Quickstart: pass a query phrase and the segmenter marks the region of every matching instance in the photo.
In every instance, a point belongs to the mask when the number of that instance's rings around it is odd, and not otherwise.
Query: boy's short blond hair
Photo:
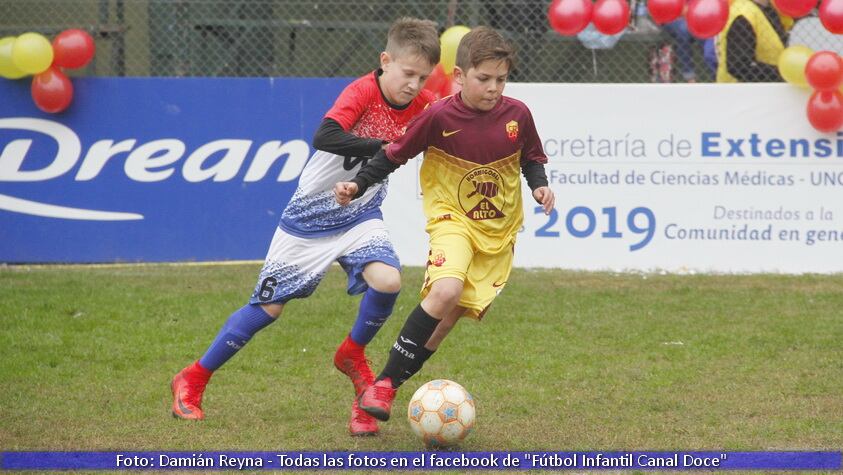
[[[406,17],[402,17],[394,22],[389,29],[385,51],[394,58],[409,55],[416,55],[426,60],[432,65],[438,64],[440,60],[440,44],[436,24],[432,21]]]
[[[472,67],[477,67],[483,62],[489,60],[506,62],[509,72],[514,68],[516,56],[515,50],[511,43],[493,28],[481,26],[473,29],[462,37],[458,47],[456,57],[456,65],[465,73]]]

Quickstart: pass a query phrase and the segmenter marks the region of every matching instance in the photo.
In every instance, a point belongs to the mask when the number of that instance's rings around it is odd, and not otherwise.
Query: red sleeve
[[[542,142],[537,132],[531,112],[526,107],[524,107],[527,118],[525,125],[524,136],[521,161],[534,161],[543,164],[547,163],[548,160],[543,150]]]
[[[371,90],[366,85],[365,81],[360,80],[356,80],[345,88],[337,98],[332,108],[325,114],[324,118],[329,118],[334,120],[341,125],[343,129],[347,132],[355,125],[362,115],[370,101]]]
[[[428,107],[417,116],[410,121],[404,134],[395,141],[389,144],[385,151],[388,158],[394,163],[403,164],[425,150],[429,144],[429,134],[436,117],[436,113],[433,107]]]

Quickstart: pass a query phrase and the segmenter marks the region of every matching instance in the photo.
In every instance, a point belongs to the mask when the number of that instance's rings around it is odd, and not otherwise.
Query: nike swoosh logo
[[[495,282],[491,285],[496,288],[499,287],[504,286],[502,285],[506,284],[506,281],[499,283],[500,282]]]
[[[456,129],[458,130],[451,131],[447,131],[443,130],[442,133],[442,137],[448,137],[457,133],[461,131],[461,129]]]
[[[180,410],[184,412],[186,414],[192,414],[192,411],[190,410],[183,404],[181,396],[181,392],[179,389],[177,397],[178,403]]]
[[[418,346],[415,342],[402,336],[399,336],[399,339],[404,343],[411,344],[415,346]]]

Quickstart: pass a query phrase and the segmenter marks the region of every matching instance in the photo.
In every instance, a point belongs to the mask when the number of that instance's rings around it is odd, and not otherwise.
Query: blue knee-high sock
[[[388,293],[380,292],[370,287],[365,293],[361,301],[357,318],[350,334],[353,341],[358,344],[364,346],[371,341],[392,312],[393,308],[399,293]]]
[[[236,311],[232,314],[221,329],[213,342],[199,361],[201,366],[211,371],[215,371],[239,351],[257,332],[275,321],[258,305],[247,304]]]

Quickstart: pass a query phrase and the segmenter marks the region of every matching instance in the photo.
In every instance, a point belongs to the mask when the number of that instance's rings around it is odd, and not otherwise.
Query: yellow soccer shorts
[[[512,235],[512,244],[504,247],[502,251],[494,254],[481,253],[473,243],[465,226],[453,221],[440,221],[428,227],[430,238],[430,247],[424,282],[421,292],[422,298],[426,297],[435,281],[447,277],[452,277],[462,280],[464,284],[459,304],[467,309],[463,316],[470,317],[478,320],[482,319],[494,299],[503,289],[511,273],[515,239]]]

